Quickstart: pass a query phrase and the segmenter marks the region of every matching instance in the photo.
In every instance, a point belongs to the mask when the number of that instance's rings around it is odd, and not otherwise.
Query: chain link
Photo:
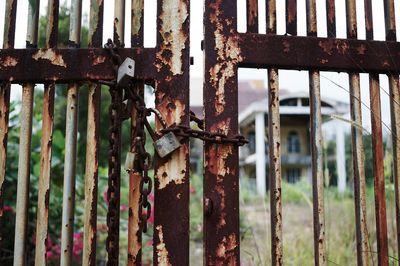
[[[110,86],[111,103],[109,109],[110,124],[109,131],[109,147],[108,162],[109,166],[108,175],[108,188],[107,192],[108,204],[107,220],[108,234],[106,241],[106,249],[108,253],[108,258],[107,265],[118,265],[119,243],[119,221],[120,199],[120,153],[121,131],[121,114],[122,90],[115,85]],[[105,47],[111,54],[115,73],[117,74],[118,69],[121,59],[118,54],[116,54],[114,50],[116,47],[109,38]]]
[[[106,81],[98,81],[101,83],[110,86],[111,102],[109,110],[110,119],[109,138],[109,174],[107,195],[109,207],[107,215],[108,236],[106,241],[106,245],[108,254],[108,265],[118,265],[119,220],[120,188],[120,156],[121,124],[122,120],[128,118],[131,108],[137,109],[137,122],[134,131],[134,135],[133,152],[136,154],[134,164],[134,171],[140,173],[141,178],[139,190],[140,194],[139,216],[142,232],[147,233],[147,222],[150,217],[152,207],[148,197],[152,190],[153,182],[148,173],[151,163],[151,155],[145,150],[146,138],[145,127],[153,139],[157,138],[150,126],[147,117],[153,113],[160,123],[162,128],[159,133],[162,135],[171,132],[182,138],[197,138],[203,141],[220,144],[230,143],[239,146],[241,146],[249,142],[241,135],[236,135],[230,138],[226,134],[216,133],[212,133],[204,130],[204,120],[197,117],[194,112],[190,111],[190,120],[196,123],[199,129],[193,129],[188,126],[174,125],[168,127],[161,113],[156,108],[146,108],[145,101],[138,91],[134,91],[132,86],[125,88],[121,88],[117,86],[115,81],[110,82]],[[110,52],[115,73],[118,74],[118,69],[122,61],[116,50],[115,45],[110,38],[104,47]],[[124,106],[123,99],[123,91],[129,102]],[[125,107],[124,111],[121,107]]]

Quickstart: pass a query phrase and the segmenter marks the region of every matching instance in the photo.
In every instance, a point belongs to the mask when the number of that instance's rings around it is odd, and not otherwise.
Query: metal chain
[[[115,85],[110,87],[111,103],[109,109],[110,124],[109,131],[109,147],[108,162],[109,166],[108,175],[108,188],[107,192],[108,204],[107,220],[108,234],[106,241],[106,249],[108,253],[108,258],[107,265],[118,265],[119,243],[119,221],[120,199],[120,153],[121,131],[121,114],[122,90]],[[121,58],[114,52],[115,47],[110,38],[105,46],[111,54],[115,72],[117,73],[119,64],[121,63]]]

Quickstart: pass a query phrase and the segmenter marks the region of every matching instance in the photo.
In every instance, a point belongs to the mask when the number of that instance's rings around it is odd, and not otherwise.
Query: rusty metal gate
[[[26,265],[27,242],[32,236],[27,233],[29,203],[37,200],[37,214],[35,256],[35,265],[45,265],[49,210],[55,83],[68,84],[68,93],[65,148],[63,210],[61,240],[61,265],[71,265],[72,237],[74,223],[75,179],[75,167],[77,139],[77,103],[81,86],[87,83],[89,92],[86,155],[83,265],[95,265],[97,216],[100,109],[100,84],[110,85],[111,102],[110,108],[108,200],[109,206],[107,217],[108,238],[106,242],[108,265],[118,265],[121,162],[121,121],[130,116],[132,128],[131,150],[145,158],[138,158],[140,171],[129,171],[129,186],[128,265],[141,265],[141,234],[145,226],[150,207],[146,198],[151,188],[151,180],[147,175],[148,160],[145,153],[139,153],[137,125],[143,122],[143,108],[125,108],[122,98],[134,90],[140,97],[145,83],[154,85],[156,109],[165,120],[167,131],[160,120],[156,125],[157,134],[175,131],[183,136],[180,147],[165,158],[158,156],[155,161],[154,187],[155,193],[154,212],[153,260],[156,265],[189,265],[189,142],[187,136],[201,133],[188,130],[191,117],[189,107],[189,20],[190,0],[157,0],[157,44],[155,48],[143,48],[143,35],[144,0],[132,0],[131,33],[131,48],[124,48],[125,0],[115,0],[114,39],[102,48],[104,4],[102,0],[91,0],[90,14],[89,47],[80,48],[82,0],[72,0],[69,42],[68,48],[57,48],[59,0],[48,0],[48,22],[45,47],[37,47],[38,34],[39,0],[29,1],[27,41],[26,49],[14,49],[17,0],[6,0],[4,47],[0,52],[0,224],[3,216],[3,192],[7,190],[6,174],[7,140],[11,84],[23,84],[20,129],[14,260],[14,265]],[[237,33],[237,2],[230,0],[204,0],[204,39],[201,45],[205,55],[204,70],[204,190],[204,265],[240,265],[238,146],[244,142],[238,135],[237,72],[239,67],[268,68],[269,92],[269,132],[271,228],[272,265],[283,265],[283,249],[282,236],[282,205],[280,159],[280,127],[278,69],[309,70],[311,123],[314,241],[315,265],[325,265],[327,261],[325,247],[324,194],[321,124],[320,71],[348,72],[350,84],[351,119],[356,124],[361,124],[360,81],[359,72],[369,73],[370,83],[375,203],[379,265],[388,265],[388,243],[383,165],[382,130],[380,106],[379,74],[387,74],[389,78],[395,177],[397,238],[400,234],[399,164],[400,144],[396,133],[400,131],[400,100],[398,63],[400,59],[400,46],[396,39],[394,0],[384,0],[386,32],[386,41],[373,41],[372,0],[364,0],[365,14],[366,40],[357,39],[356,0],[346,0],[347,39],[336,39],[335,0],[326,0],[328,38],[317,37],[316,0],[306,0],[307,36],[297,36],[297,0],[286,0],[286,35],[276,35],[276,0],[267,0],[267,34],[258,34],[258,0],[247,0],[247,33]],[[352,127],[352,140],[357,242],[357,261],[359,265],[368,265],[368,245],[362,128]],[[34,84],[44,84],[42,135],[40,155],[41,160],[38,199],[30,198],[29,190]],[[133,82],[125,94],[115,83],[118,65],[128,57],[135,60],[135,69]],[[1,238],[8,233],[1,230]]]

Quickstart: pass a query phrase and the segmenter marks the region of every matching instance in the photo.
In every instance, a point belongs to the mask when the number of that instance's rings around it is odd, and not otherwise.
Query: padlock
[[[155,149],[160,157],[163,158],[171,153],[180,147],[180,143],[179,141],[173,132],[169,132],[154,142],[154,145]]]
[[[134,167],[135,155],[135,153],[128,151],[127,154],[125,164],[125,169],[128,173],[129,172],[133,171]]]
[[[117,85],[120,87],[127,87],[133,78],[134,77],[135,61],[132,59],[128,57],[124,60],[124,62],[119,66],[118,70],[117,81]]]

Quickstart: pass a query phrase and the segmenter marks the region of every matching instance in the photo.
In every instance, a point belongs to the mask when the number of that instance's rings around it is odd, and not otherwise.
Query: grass
[[[313,245],[312,196],[311,187],[307,182],[301,182],[294,185],[285,183],[282,188],[283,200],[283,242],[284,264],[289,265],[313,265]],[[356,245],[354,199],[350,191],[342,194],[338,193],[336,188],[325,188],[325,216],[326,230],[325,234],[328,265],[356,265]],[[248,192],[243,192],[241,196],[241,201],[240,205],[242,221],[241,225],[244,230],[241,239],[241,259],[242,265],[269,265],[271,260],[270,249],[270,223],[269,196],[267,195],[264,199],[255,197],[247,197]],[[389,254],[391,266],[397,264],[395,229],[395,213],[393,185],[387,185],[387,198],[389,241]],[[375,223],[373,189],[368,187],[367,196],[367,219],[369,234],[370,250],[368,250],[371,265],[377,264]]]

